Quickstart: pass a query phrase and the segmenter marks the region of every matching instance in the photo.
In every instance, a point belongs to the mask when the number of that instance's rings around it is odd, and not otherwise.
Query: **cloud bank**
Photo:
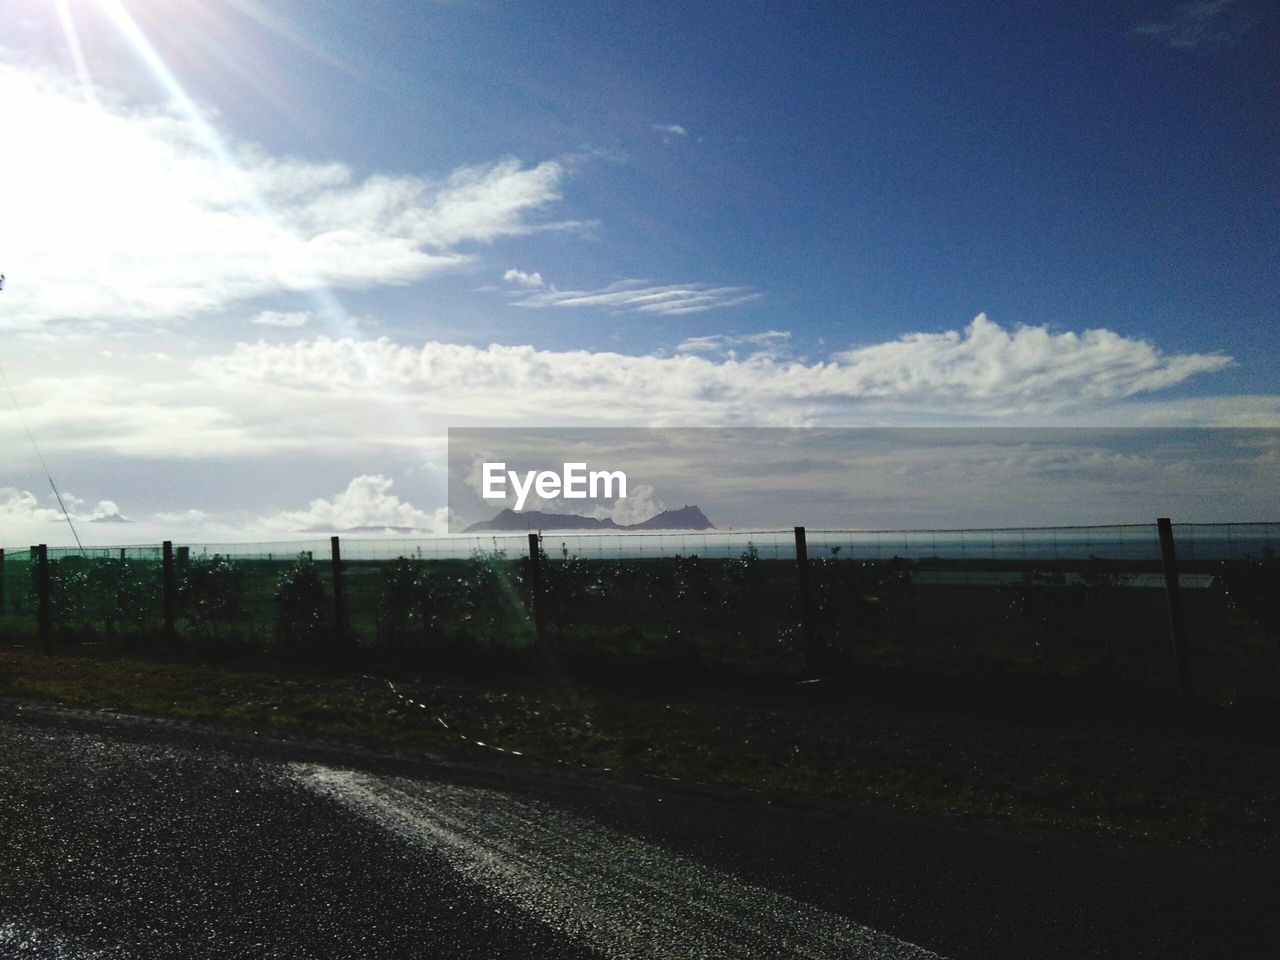
[[[447,507],[424,512],[390,492],[394,480],[381,475],[360,475],[351,481],[346,489],[329,499],[315,498],[305,510],[282,512],[266,520],[267,525],[282,532],[316,531],[335,532],[356,529],[410,529],[431,534],[444,534],[447,530]]]
[[[63,524],[67,521],[61,509],[55,505],[42,505],[33,492],[12,487],[0,487],[0,526],[39,523]],[[85,501],[73,494],[64,492],[62,499],[73,522],[95,522],[107,520],[123,520],[117,504],[110,500],[100,500],[90,509]]]
[[[389,389],[438,413],[514,419],[554,416],[557,411],[579,411],[606,422],[667,424],[751,424],[856,423],[861,412],[885,411],[990,417],[1075,411],[1158,391],[1227,366],[1232,358],[1218,354],[1166,354],[1148,342],[1101,330],[1053,333],[1041,326],[1006,330],[980,314],[966,329],[937,334],[915,333],[894,341],[841,352],[819,362],[779,360],[767,349],[742,359],[713,359],[687,352],[668,357],[495,345],[485,348],[432,342],[418,348],[389,341],[317,338],[289,344],[240,343],[229,353],[196,363],[198,374],[229,389],[264,389],[360,397]],[[760,342],[765,346],[778,339],[776,331]],[[691,346],[723,346],[711,339]]]

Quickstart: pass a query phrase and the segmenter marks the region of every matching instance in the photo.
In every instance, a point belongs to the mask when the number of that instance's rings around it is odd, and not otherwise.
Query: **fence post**
[[[0,617],[4,617],[5,611],[5,552],[3,548],[0,548]]]
[[[546,636],[544,593],[541,560],[540,537],[538,533],[529,533],[528,538],[530,565],[530,583],[533,595],[535,638],[535,646],[539,653],[545,652]]]
[[[334,534],[331,538],[331,571],[333,602],[334,626],[334,636],[337,647],[344,648],[346,644],[346,615],[344,589],[339,536]]]
[[[1181,609],[1177,563],[1171,518],[1157,518],[1157,525],[1169,612],[1172,648],[1175,670],[1175,677],[1181,699],[1185,701],[1191,697],[1186,631]]]
[[[38,632],[42,651],[47,654],[51,652],[52,630],[52,616],[50,591],[51,581],[47,545],[41,544],[33,548],[36,556],[36,580],[38,611]]]
[[[165,540],[162,545],[162,596],[165,639],[171,643],[176,642],[176,580],[174,562],[173,545],[171,541]]]
[[[805,526],[796,526],[794,530],[800,605],[801,626],[805,672],[815,674],[819,668],[815,625],[811,594],[809,568]]]

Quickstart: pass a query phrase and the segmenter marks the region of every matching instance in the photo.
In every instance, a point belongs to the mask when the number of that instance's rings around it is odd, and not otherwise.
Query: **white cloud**
[[[290,328],[296,328],[304,326],[311,320],[311,313],[304,311],[284,312],[272,310],[268,310],[260,313],[251,320],[252,324],[267,326]]]
[[[394,480],[381,475],[363,475],[352,479],[347,488],[330,499],[313,499],[307,509],[298,511],[285,511],[265,520],[268,526],[287,531],[311,531],[318,530],[338,532],[355,528],[407,528],[432,534],[447,533],[447,507],[424,512],[390,492]]]
[[[56,472],[66,457],[107,454],[116,457],[220,459],[274,455],[402,456],[413,464],[432,454],[445,427],[479,423],[677,425],[898,425],[971,421],[1031,424],[1280,426],[1280,398],[1273,395],[1164,397],[1162,389],[1223,368],[1231,359],[1217,354],[1166,354],[1149,343],[1103,330],[1054,334],[1042,328],[1003,329],[981,318],[964,330],[907,337],[814,360],[785,359],[786,337],[759,334],[734,357],[728,343],[712,338],[686,345],[686,352],[663,356],[505,345],[402,344],[391,341],[314,337],[290,343],[251,342],[190,364],[113,360],[111,374],[79,372],[100,366],[96,353],[60,357],[67,370],[60,377],[22,377],[23,363],[10,369],[10,379],[28,424]],[[30,445],[15,409],[0,402],[0,449],[14,451],[13,463]]]
[[[197,121],[167,112],[127,105],[101,90],[96,103],[86,101],[72,82],[0,63],[0,96],[9,135],[0,154],[0,182],[6,184],[0,239],[7,274],[3,325],[30,329],[52,321],[98,322],[163,321],[214,310],[243,299],[325,286],[353,288],[409,282],[469,261],[469,247],[551,226],[534,218],[558,199],[566,168],[556,160],[526,166],[513,158],[459,169],[442,179],[378,174],[362,178],[344,164],[272,157],[252,145],[231,142],[221,158]]]
[[[687,338],[676,347],[677,353],[720,355],[736,360],[740,350],[753,357],[770,357],[776,359],[786,355],[791,336],[787,331],[770,330],[746,335],[712,335]]]
[[[118,505],[112,500],[99,500],[92,509],[86,509],[86,500],[68,491],[61,491],[56,495],[51,495],[55,501],[60,497],[62,507],[66,507],[68,513],[74,522],[89,522],[107,519],[123,519],[120,513]],[[65,520],[60,507],[55,511],[56,519]]]
[[[396,389],[403,400],[441,416],[595,420],[619,423],[690,424],[785,424],[855,422],[875,413],[992,417],[1079,413],[1175,385],[1199,373],[1219,371],[1232,361],[1219,354],[1164,354],[1150,343],[1103,330],[1054,334],[1042,327],[1022,327],[1010,332],[979,315],[966,329],[939,334],[912,334],[899,340],[840,353],[820,362],[780,361],[764,353],[741,360],[715,360],[686,353],[671,357],[633,356],[605,352],[537,350],[529,346],[400,345],[385,339],[366,341],[321,338],[289,344],[238,344],[231,353],[197,363],[196,372],[231,391],[267,387],[358,398],[382,389]]]
[[[106,500],[98,502],[87,518],[90,521],[117,519],[124,519],[121,514],[118,506],[114,501]]]
[[[670,136],[688,137],[688,133],[685,127],[679,124],[652,124],[651,130]]]
[[[13,385],[24,402],[23,416],[44,450],[96,450],[118,455],[207,456],[262,451],[265,434],[254,436],[245,427],[253,411],[262,409],[259,399],[251,397],[192,395],[189,381],[141,382],[119,375],[69,376],[54,378],[37,378]],[[0,408],[0,443],[7,449],[24,449],[28,443],[18,415],[11,409]],[[265,442],[273,448],[303,445],[309,441],[300,438],[294,443],[281,432]],[[281,414],[278,404],[273,413]]]
[[[735,306],[760,299],[764,295],[747,287],[715,286],[704,283],[677,285],[648,285],[646,280],[626,279],[597,290],[559,290],[554,287],[526,295],[514,301],[517,306],[533,308],[564,307],[593,307],[616,311],[629,311],[665,315],[682,315]]]
[[[655,497],[655,488],[650,484],[641,483],[628,490],[628,497],[620,498],[607,505],[596,505],[589,515],[598,519],[611,519],[617,524],[622,526],[639,523],[649,519],[666,509],[662,501]]]
[[[209,514],[202,510],[193,508],[183,511],[161,512],[154,513],[154,519],[161,522],[187,525],[202,524],[210,519]]]
[[[54,523],[66,523],[66,517],[56,502],[44,506],[31,491],[10,487],[0,487],[0,526]],[[107,519],[123,519],[117,504],[110,500],[100,500],[91,508],[86,509],[86,501],[65,490],[60,495],[72,522],[89,522]]]
[[[834,354],[835,365],[859,396],[923,404],[957,403],[1018,410],[1081,401],[1114,400],[1170,387],[1198,373],[1221,370],[1232,362],[1230,357],[1218,354],[1163,355],[1153,344],[1100,329],[1052,334],[1044,327],[1019,327],[1011,333],[979,313],[966,330],[934,334],[910,334],[897,341]]]
[[[0,488],[0,520],[7,527],[19,524],[63,522],[63,515],[56,507],[52,508],[41,506],[35,495],[29,491],[8,487]]]
[[[1176,49],[1192,49],[1204,46],[1219,46],[1231,44],[1243,37],[1253,24],[1254,18],[1248,10],[1242,9],[1238,0],[1194,0],[1176,5],[1170,19],[1139,24],[1132,29],[1132,34],[1153,37]]]
[[[544,282],[540,273],[536,272],[529,273],[515,268],[511,268],[506,271],[503,276],[504,281],[521,286],[532,288],[539,288],[543,286]]]

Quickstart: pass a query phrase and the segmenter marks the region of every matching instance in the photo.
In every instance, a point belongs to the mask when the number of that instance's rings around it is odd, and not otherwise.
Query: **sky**
[[[446,428],[466,426],[899,426],[1280,427],[1280,178],[1280,10],[1253,0],[1058,5],[912,4],[362,2],[347,4],[246,0],[0,0],[0,274],[0,368],[0,544],[60,543],[71,537],[45,474],[48,469],[86,542],[286,540],[305,529],[391,526],[444,529]],[[1197,519],[1276,520],[1220,512],[1268,505],[1203,497]],[[1068,509],[1026,508],[1015,523],[1079,522],[1086,495]],[[955,500],[955,526],[982,512],[973,501]],[[885,519],[866,509],[848,523],[873,528]]]
[[[718,531],[783,530],[787,544],[797,517],[812,530],[900,530],[983,529],[1041,526],[1047,515],[1056,526],[1145,525],[1148,545],[1155,542],[1154,518],[1168,515],[1189,522],[1279,516],[1275,474],[1280,458],[1280,430],[1234,428],[1064,428],[950,427],[649,428],[567,427],[454,428],[449,430],[449,529],[464,534],[473,522],[490,520],[501,509],[577,514],[626,526],[695,504]],[[531,516],[514,520],[514,529],[537,529]],[[663,537],[664,549],[679,549],[680,541]],[[594,496],[590,490],[592,472],[610,475],[597,478]],[[1258,532],[1274,539],[1278,523]],[[574,483],[574,496],[562,493],[566,482]]]

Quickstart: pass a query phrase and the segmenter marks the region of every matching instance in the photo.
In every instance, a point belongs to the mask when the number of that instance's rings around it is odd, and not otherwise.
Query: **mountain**
[[[516,512],[505,508],[490,520],[471,524],[463,532],[577,530],[594,531],[643,530],[711,530],[716,529],[697,506],[686,506],[676,510],[664,511],[640,523],[620,525],[609,519],[598,519],[579,515],[546,513],[541,511]]]
[[[603,520],[577,515],[565,515],[534,511],[517,512],[510,509],[503,509],[492,520],[475,522],[464,529],[464,533],[494,531],[533,531],[554,529],[563,530],[611,530],[619,528],[612,520]]]
[[[647,530],[652,529],[685,530],[712,530],[716,528],[697,506],[686,506],[679,509],[664,511],[640,523],[628,525],[623,529]]]

